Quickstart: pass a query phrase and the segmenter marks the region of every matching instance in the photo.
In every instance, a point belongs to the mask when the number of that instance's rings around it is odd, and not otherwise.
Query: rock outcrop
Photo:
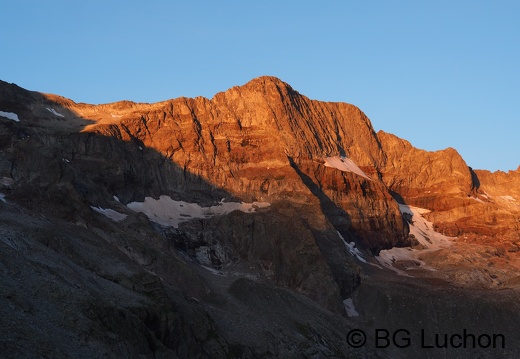
[[[437,229],[445,234],[488,243],[510,242],[504,245],[509,249],[516,247],[514,243],[518,240],[520,207],[518,202],[520,198],[519,187],[519,170],[506,172],[498,171],[494,173],[470,168],[456,151],[450,148],[442,151],[432,152],[416,149],[408,142],[382,131],[378,133],[386,158],[385,164],[381,167],[383,181],[401,202],[432,210],[428,217],[435,224]]]

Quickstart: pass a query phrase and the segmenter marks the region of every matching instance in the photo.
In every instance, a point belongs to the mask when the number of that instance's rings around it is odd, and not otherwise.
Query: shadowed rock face
[[[519,170],[496,174],[469,168],[455,149],[431,152],[416,149],[408,142],[383,132],[375,133],[368,118],[354,105],[310,100],[277,78],[262,77],[215,95],[214,99],[182,98],[151,104],[124,102],[101,105],[78,104],[59,96],[31,92],[0,81],[0,111],[18,114],[19,123],[0,116],[0,191],[7,202],[0,201],[2,284],[3,315],[10,323],[2,326],[0,348],[16,356],[111,356],[244,358],[267,357],[393,357],[397,353],[349,348],[344,335],[353,327],[373,329],[375,324],[384,326],[402,316],[406,326],[415,326],[405,309],[391,304],[392,314],[372,315],[383,296],[413,302],[414,308],[434,305],[437,317],[457,312],[471,294],[459,289],[449,295],[439,294],[446,282],[462,287],[517,288],[520,263],[516,257],[520,218]],[[412,273],[423,280],[401,278],[373,266],[380,250],[416,245],[408,230],[415,218],[401,216],[398,202],[429,209],[426,215],[438,231],[458,238],[450,248],[424,252],[421,257],[438,271],[418,270]],[[247,213],[235,211],[225,215],[191,218],[187,211],[176,229],[155,224],[153,215],[133,212],[125,205],[161,196],[206,207],[225,202],[267,202],[271,205]],[[509,316],[511,302],[518,296],[513,288],[498,308],[497,320]],[[354,297],[361,316],[347,319],[342,300]],[[117,222],[98,213],[110,209],[125,219]],[[493,295],[482,294],[491,311],[494,307]],[[28,295],[16,282],[42,295]],[[63,332],[72,339],[66,344],[59,342]],[[468,326],[481,330],[477,322],[467,321]],[[418,352],[413,348],[405,353],[413,358]],[[454,303],[442,313],[446,300]],[[33,320],[45,331],[28,325]],[[471,314],[472,304],[461,312]],[[356,244],[358,257],[350,253]],[[390,278],[396,287],[387,286]]]

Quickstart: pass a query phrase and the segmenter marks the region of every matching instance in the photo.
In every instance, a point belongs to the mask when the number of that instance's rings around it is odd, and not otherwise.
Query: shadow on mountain
[[[296,172],[302,181],[316,198],[318,198],[322,212],[327,216],[329,220],[336,230],[342,234],[344,238],[350,242],[359,240],[351,226],[351,222],[348,213],[331,200],[325,193],[312,179],[312,178],[300,170],[294,159],[289,156],[287,156],[291,166]]]
[[[468,166],[468,168],[471,174],[471,180],[472,184],[471,189],[472,193],[476,193],[479,189],[481,184],[477,174],[476,173],[473,169],[473,168]]]
[[[398,193],[394,191],[389,191],[391,195],[397,202],[397,203],[402,204],[406,204],[405,199]]]
[[[72,101],[56,95],[43,94],[38,92],[26,90],[14,84],[10,84],[0,80],[0,111],[16,114],[21,122],[29,126],[24,129],[26,134],[25,137],[35,134],[35,130],[30,130],[36,128],[40,131],[61,131],[66,132],[75,131],[79,131],[95,121],[84,118],[71,109]],[[0,117],[0,121],[4,122],[5,118]]]
[[[20,123],[0,117],[0,190],[8,202],[0,201],[0,316],[6,325],[0,325],[0,353],[9,358],[22,357],[262,358],[343,357],[417,357],[424,354],[424,348],[377,350],[369,345],[356,349],[349,347],[344,336],[354,328],[364,328],[372,345],[374,328],[404,329],[413,334],[426,327],[430,333],[462,333],[462,327],[473,333],[513,333],[518,324],[518,303],[513,292],[501,291],[499,296],[472,291],[461,297],[457,288],[417,285],[413,278],[394,276],[376,267],[359,286],[361,274],[334,229],[313,228],[299,211],[303,208],[282,200],[254,213],[233,212],[228,215],[187,221],[178,230],[159,226],[143,214],[131,212],[124,204],[162,195],[205,206],[215,204],[225,197],[227,201],[250,200],[222,188],[189,170],[189,166],[175,163],[169,156],[144,145],[143,140],[127,131],[127,140],[111,136],[116,126],[105,126],[102,132],[80,131],[96,121],[82,118],[68,107],[68,100],[22,92],[16,96],[0,82],[0,111],[18,113]],[[319,201],[322,212],[344,217],[348,224],[350,220],[323,190],[289,158],[291,166],[305,185]],[[485,356],[491,352],[449,349],[430,350],[427,356],[432,358]],[[341,315],[342,299],[353,298],[360,316],[347,319]],[[124,221],[116,222],[93,210],[91,206],[117,211],[128,215]],[[518,340],[508,336],[507,349],[499,352],[504,357],[517,357]],[[349,242],[358,234],[330,220]],[[399,203],[405,203],[399,195],[393,194]],[[77,128],[66,125],[71,120]]]
[[[228,201],[241,201],[240,197],[213,184],[177,164],[136,137],[123,141],[108,135],[79,131],[95,121],[82,118],[68,107],[66,101],[15,88],[0,104],[0,110],[19,114],[20,122],[0,118],[0,175],[13,181],[0,189],[9,203],[0,203],[1,220],[10,239],[1,238],[1,254],[10,256],[9,266],[17,273],[6,276],[4,281],[24,279],[27,288],[40,293],[41,299],[30,299],[26,311],[33,312],[39,307],[46,307],[49,313],[58,313],[57,302],[69,307],[62,312],[97,334],[91,336],[99,345],[99,353],[109,353],[116,348],[121,357],[137,352],[147,356],[175,352],[181,357],[244,357],[251,350],[242,345],[228,345],[246,333],[252,333],[242,340],[266,353],[272,350],[272,334],[256,328],[255,323],[266,314],[243,302],[244,294],[256,285],[254,281],[237,283],[228,291],[234,280],[231,276],[220,285],[214,273],[195,265],[206,254],[210,265],[242,262],[250,277],[260,277],[264,283],[258,290],[268,297],[272,295],[280,296],[281,290],[267,284],[271,282],[306,294],[320,304],[338,313],[342,311],[341,297],[351,293],[360,277],[345,266],[346,254],[344,246],[340,256],[331,252],[327,264],[315,248],[314,240],[322,250],[324,240],[331,241],[335,235],[307,229],[305,223],[297,221],[298,212],[288,204],[277,204],[267,211],[252,213],[235,212],[219,218],[194,219],[185,223],[183,228],[195,230],[188,234],[159,226],[141,214],[132,213],[125,204],[167,194],[173,199],[207,206],[217,204],[223,197]],[[286,318],[278,324],[289,342],[298,343],[302,340],[296,333],[304,328],[316,337],[303,338],[310,352],[322,345],[324,334],[333,337],[337,328],[349,329],[342,318],[327,314],[297,293],[287,291],[280,307],[271,307],[272,319]],[[20,325],[16,335],[28,337],[29,347],[40,348],[48,355],[61,333],[53,328],[48,328],[43,314],[36,315],[51,338],[45,340],[42,333],[25,327],[24,313],[15,318]],[[127,219],[117,223],[94,211],[92,207],[113,210],[127,215]],[[227,327],[218,329],[212,318],[218,317],[221,310],[225,310]],[[242,333],[235,333],[236,323],[241,322],[244,311],[253,319],[243,325]],[[19,289],[13,289],[12,298],[20,298],[22,311],[27,300]],[[343,341],[335,341],[333,349],[345,353],[350,350]],[[59,283],[42,289],[39,283],[37,272],[47,281]],[[82,331],[58,321],[68,335]],[[213,317],[207,315],[206,301],[219,309]],[[59,357],[72,348],[61,344],[54,348]],[[256,298],[258,309],[266,306],[265,298]],[[0,349],[18,351],[0,341]],[[44,253],[43,264],[33,258],[39,253]],[[288,310],[298,302],[300,312]],[[5,282],[2,287],[11,288],[14,282]],[[76,357],[89,357],[81,350]],[[65,124],[71,118],[75,127]],[[18,251],[22,248],[28,256],[24,256]],[[287,223],[295,223],[296,231]],[[22,236],[16,231],[24,227]],[[219,239],[228,246],[219,246]],[[92,349],[86,344],[85,353]]]

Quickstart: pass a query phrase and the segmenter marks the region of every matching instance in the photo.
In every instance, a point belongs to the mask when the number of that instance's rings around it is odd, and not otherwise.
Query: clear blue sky
[[[289,83],[299,92],[313,99],[348,102],[359,106],[370,118],[375,129],[390,132],[408,140],[417,147],[430,150],[454,147],[462,154],[469,166],[493,170],[517,169],[520,161],[520,1],[396,0],[295,1],[271,0],[256,1],[78,0],[0,0],[0,79],[17,84],[28,89],[59,94],[79,102],[103,103],[126,99],[141,102],[153,102],[181,96],[203,96],[211,98],[214,94],[262,75],[276,76]]]

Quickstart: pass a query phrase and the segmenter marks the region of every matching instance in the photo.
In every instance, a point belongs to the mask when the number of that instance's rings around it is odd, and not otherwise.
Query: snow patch
[[[98,207],[91,206],[92,209],[97,212],[111,219],[116,222],[119,222],[123,220],[128,216],[125,214],[120,213],[112,209],[105,209]]]
[[[14,183],[14,179],[13,179],[9,177],[2,177],[0,180],[0,184],[8,187],[12,185]]]
[[[353,302],[352,298],[348,298],[344,300],[343,301],[344,307],[348,317],[352,317],[359,316],[359,314],[356,309]]]
[[[337,231],[338,236],[342,239],[345,245],[349,252],[359,260],[364,263],[368,263],[367,262],[362,253],[356,248],[355,247],[355,242],[350,242],[350,243],[346,241],[339,231]]]
[[[20,121],[17,114],[10,112],[8,112],[0,111],[0,116],[3,117],[7,118],[16,122],[18,122]]]
[[[111,114],[111,117],[114,118],[120,118],[124,116],[120,115]]]
[[[120,202],[119,198],[118,197],[114,195],[113,198],[115,201]]]
[[[66,117],[65,116],[55,110],[51,108],[46,107],[48,108],[45,108],[50,112],[56,116],[64,118],[62,117]]]
[[[431,212],[430,210],[401,204],[398,205],[401,212],[411,214],[412,218],[410,225],[410,234],[414,235],[417,240],[427,249],[436,249],[445,248],[451,245],[453,237],[449,237],[437,232],[433,230],[433,223],[426,220],[422,215]]]
[[[376,267],[380,269],[382,269],[383,268],[378,265],[367,261],[361,251],[354,246],[356,246],[355,242],[347,242],[344,237],[343,237],[339,231],[336,231],[338,235],[343,241],[348,251],[361,262],[369,264]]]
[[[344,172],[351,172],[356,174],[369,180],[371,179],[352,161],[348,158],[341,156],[335,156],[333,157],[329,157],[325,158],[325,166],[335,168]]]
[[[208,218],[213,216],[227,214],[233,211],[238,210],[248,213],[254,212],[258,209],[270,206],[270,203],[266,202],[241,203],[233,202],[225,202],[222,200],[219,204],[209,207],[202,207],[195,203],[190,203],[182,201],[176,201],[165,195],[161,195],[158,200],[150,197],[146,197],[144,202],[132,202],[127,205],[128,208],[136,212],[143,212],[152,221],[165,226],[170,226],[177,228],[179,224],[194,218]]]
[[[351,243],[345,242],[345,244],[350,253],[356,257],[356,258],[362,262],[366,263],[366,261],[361,252],[356,248],[355,247],[355,242],[349,242]]]
[[[401,275],[408,276],[404,271],[395,266],[399,262],[403,265],[399,267],[408,269],[413,268],[420,267],[424,269],[435,270],[428,267],[424,262],[418,259],[419,255],[427,251],[435,251],[440,249],[449,247],[452,243],[453,237],[449,237],[437,232],[433,230],[433,224],[421,216],[430,212],[430,210],[399,204],[399,208],[401,213],[409,215],[411,219],[409,222],[410,234],[414,236],[424,249],[413,249],[409,247],[403,248],[394,248],[387,250],[382,250],[376,258],[380,264],[392,270]]]
[[[511,196],[501,196],[499,197],[507,201],[516,201],[516,199]]]
[[[5,194],[1,193],[0,194],[0,201],[3,201],[1,202],[7,203],[7,201],[5,199]]]

